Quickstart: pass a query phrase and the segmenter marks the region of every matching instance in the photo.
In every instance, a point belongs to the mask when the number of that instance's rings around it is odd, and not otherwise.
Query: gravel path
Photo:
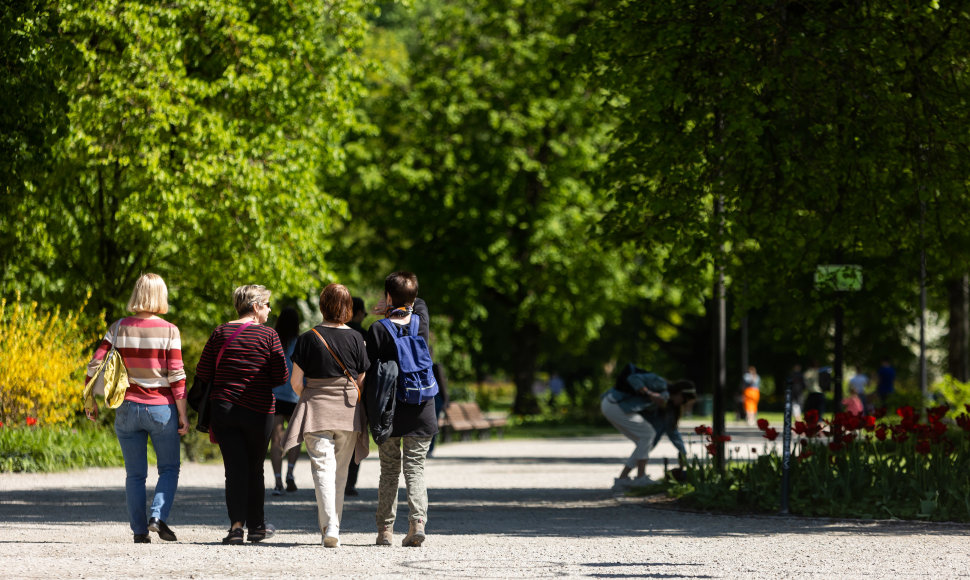
[[[358,498],[347,498],[339,550],[324,549],[320,543],[312,481],[305,458],[296,466],[299,491],[280,497],[267,496],[267,514],[281,531],[263,544],[228,547],[219,543],[226,530],[222,466],[184,463],[178,495],[169,523],[180,541],[133,545],[124,509],[124,469],[95,469],[54,474],[0,474],[0,578],[93,578],[138,577],[217,578],[234,576],[304,578],[644,578],[970,578],[970,526],[879,521],[847,521],[771,516],[743,517],[681,512],[650,506],[641,501],[617,496],[608,490],[632,444],[616,436],[552,440],[499,440],[442,444],[427,468],[431,502],[426,545],[418,550],[399,546],[408,524],[402,490],[394,547],[374,547],[377,462],[374,455],[362,464]],[[657,448],[648,471],[655,479],[663,473],[663,458],[676,457],[666,440]],[[735,441],[760,445],[756,434],[735,432]]]

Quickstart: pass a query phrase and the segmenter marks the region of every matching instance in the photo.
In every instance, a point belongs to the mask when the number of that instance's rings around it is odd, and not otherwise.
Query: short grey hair
[[[271,292],[262,285],[244,285],[236,288],[233,293],[233,301],[234,305],[239,317],[254,311],[257,304],[268,302]]]

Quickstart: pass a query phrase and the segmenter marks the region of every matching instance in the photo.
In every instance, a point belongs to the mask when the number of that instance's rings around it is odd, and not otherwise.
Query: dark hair
[[[300,319],[297,310],[291,307],[286,307],[281,312],[276,322],[275,327],[281,343],[284,348],[293,340],[299,336],[299,331]]]
[[[673,394],[682,394],[683,400],[682,405],[676,405],[668,404],[666,412],[670,414],[670,418],[672,422],[671,428],[676,429],[685,407],[690,402],[697,398],[697,394],[695,384],[689,380],[681,379],[668,384],[668,393]]]
[[[365,304],[362,298],[358,297],[352,297],[353,310],[353,314],[355,317],[358,313],[366,311]]]
[[[668,392],[671,394],[675,394],[679,393],[683,395],[684,401],[685,403],[697,398],[697,394],[695,385],[691,380],[680,379],[668,385]]]
[[[397,271],[387,276],[385,280],[385,291],[390,297],[390,306],[400,307],[413,305],[418,292],[418,281],[417,277],[414,273],[407,271]]]
[[[340,284],[329,284],[320,295],[319,303],[320,311],[325,321],[335,323],[344,324],[352,319],[353,307],[351,296],[348,289],[344,286]]]

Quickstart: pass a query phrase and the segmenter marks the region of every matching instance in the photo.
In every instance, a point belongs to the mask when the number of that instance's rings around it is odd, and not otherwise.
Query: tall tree
[[[37,200],[37,184],[50,170],[53,147],[63,135],[66,124],[67,98],[58,88],[58,81],[63,70],[69,67],[73,54],[70,43],[58,33],[60,21],[56,10],[46,0],[15,0],[0,6],[0,86],[0,292],[6,293],[24,279],[32,281],[45,276],[34,267],[39,259],[49,259],[52,255],[48,241],[37,235],[37,224],[45,218],[46,210]]]
[[[355,126],[354,111],[364,64],[358,53],[371,3],[360,0],[339,3],[237,0],[154,2],[100,0],[86,3],[58,3],[61,33],[78,50],[78,62],[62,73],[57,88],[70,99],[67,134],[56,146],[57,162],[48,179],[38,184],[36,195],[48,212],[48,220],[31,225],[48,237],[57,254],[44,266],[52,274],[44,287],[55,289],[64,301],[75,302],[90,290],[95,309],[118,309],[140,271],[153,270],[167,277],[181,319],[213,320],[224,316],[232,286],[257,281],[285,293],[299,293],[327,270],[328,233],[346,214],[346,205],[321,188],[322,175],[340,170],[342,134]]]
[[[886,317],[874,316],[869,330],[915,316],[919,249],[925,248],[938,268],[947,269],[943,256],[966,256],[944,240],[948,235],[963,240],[968,199],[964,192],[968,147],[967,108],[960,105],[967,88],[965,44],[969,39],[968,14],[958,5],[842,2],[797,3],[768,0],[754,2],[650,3],[609,0],[597,4],[597,20],[586,36],[584,57],[598,84],[613,96],[611,114],[621,119],[615,136],[620,146],[610,160],[606,180],[616,201],[611,224],[620,237],[669,246],[668,273],[690,282],[711,263],[714,248],[725,243],[730,259],[725,268],[741,313],[749,306],[767,306],[779,332],[809,340],[834,303],[864,300],[887,307]],[[812,271],[823,263],[862,263],[867,283],[863,296],[826,296],[812,288]],[[723,230],[711,210],[714,196],[724,199]],[[930,235],[919,237],[921,206],[934,227]]]
[[[413,18],[414,34],[406,36],[408,59],[392,85],[377,91],[367,111],[382,133],[350,146],[360,153],[352,164],[358,176],[350,206],[354,215],[366,216],[375,234],[365,254],[386,256],[393,265],[417,271],[432,310],[452,319],[451,334],[463,337],[479,375],[500,369],[512,376],[517,388],[515,412],[535,411],[531,388],[540,367],[555,352],[581,353],[625,304],[644,290],[631,282],[630,272],[642,267],[629,249],[604,250],[596,240],[596,226],[606,208],[590,183],[609,149],[605,123],[591,121],[600,100],[586,89],[583,77],[563,69],[585,16],[583,2],[461,1],[424,3]]]

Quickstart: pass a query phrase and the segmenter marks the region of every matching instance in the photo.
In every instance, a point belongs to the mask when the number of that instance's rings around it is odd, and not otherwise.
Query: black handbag
[[[196,426],[196,430],[204,433],[208,433],[210,429],[210,414],[209,398],[214,380],[203,380],[196,376],[186,398],[189,406],[198,413],[198,418]],[[213,379],[214,378],[223,354],[227,346],[244,330],[253,323],[248,322],[243,324],[241,328],[237,329],[223,345],[218,353],[215,366],[213,370]]]

